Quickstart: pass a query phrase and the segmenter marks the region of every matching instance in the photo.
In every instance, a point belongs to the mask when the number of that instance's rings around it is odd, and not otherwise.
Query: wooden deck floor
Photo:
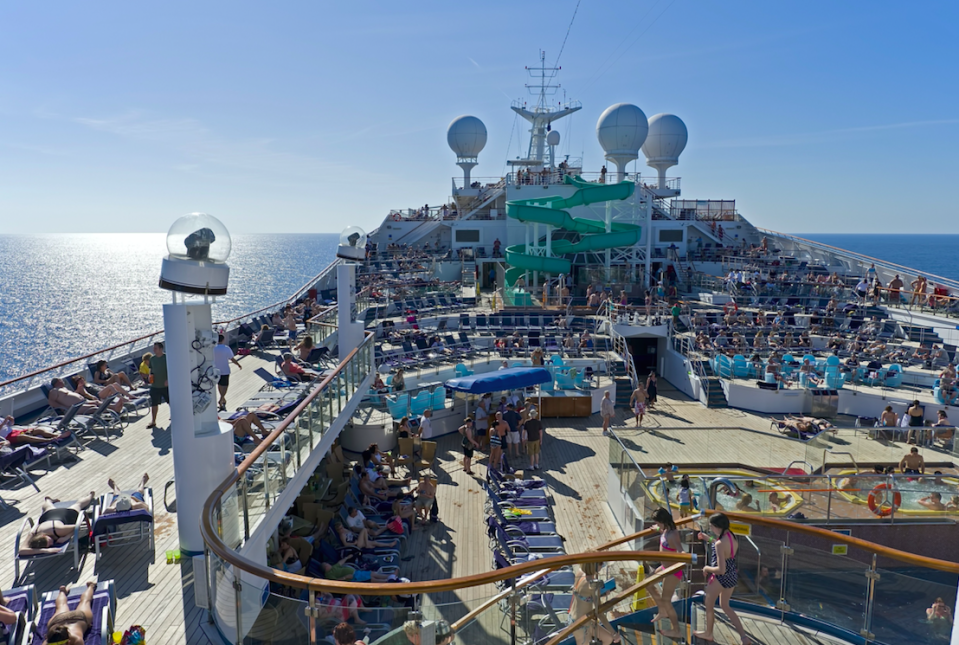
[[[193,606],[193,574],[190,561],[175,565],[165,564],[164,552],[177,547],[176,516],[163,508],[163,487],[174,475],[167,408],[161,408],[158,429],[146,430],[149,416],[141,417],[110,443],[94,441],[77,461],[68,460],[49,472],[34,471],[41,495],[28,486],[2,493],[11,508],[0,513],[0,548],[8,554],[0,566],[4,586],[12,585],[14,538],[25,515],[36,518],[44,495],[73,500],[84,490],[106,491],[106,479],[113,475],[122,486],[133,485],[143,471],[149,471],[157,502],[155,562],[144,545],[106,551],[96,572],[92,553],[77,572],[69,558],[44,561],[30,567],[26,579],[42,591],[95,578],[116,579],[118,595],[117,627],[143,624],[151,641],[166,645],[219,643],[208,638],[204,612]],[[646,419],[646,426],[654,430],[640,435],[627,429],[632,423],[621,410],[615,430],[636,443],[636,460],[651,464],[723,461],[751,463],[758,466],[785,466],[802,444],[783,439],[769,429],[769,417],[733,410],[708,410],[661,383],[661,403]],[[585,419],[548,420],[539,476],[548,481],[553,493],[553,509],[559,532],[565,536],[567,552],[587,551],[621,534],[605,502],[610,440],[602,435],[598,415]],[[414,580],[450,578],[491,570],[491,559],[484,522],[482,479],[463,473],[458,436],[440,438],[434,471],[439,480],[440,522],[417,529],[404,549],[401,574]],[[425,615],[453,621],[497,591],[490,586],[462,590],[431,598],[425,604]],[[229,399],[236,404],[260,388],[272,373],[271,357],[242,357],[243,370],[234,372]],[[898,461],[904,451],[901,444],[890,446],[864,439],[855,446],[865,461]],[[471,643],[501,639],[499,609],[494,609],[461,639]],[[739,428],[751,429],[749,440],[737,439]],[[473,468],[478,475],[485,474],[485,459]],[[764,642],[816,643],[797,639]],[[708,435],[696,428],[712,428]]]

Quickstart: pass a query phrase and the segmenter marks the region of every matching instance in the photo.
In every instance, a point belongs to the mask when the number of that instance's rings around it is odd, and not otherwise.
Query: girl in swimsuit
[[[572,598],[569,614],[573,621],[593,611],[594,605],[594,590],[598,585],[597,574],[600,567],[599,563],[583,563],[572,590]],[[605,614],[600,614],[598,621],[588,621],[584,627],[577,630],[574,634],[576,645],[584,645],[598,643],[605,645],[619,644],[621,639],[617,631],[608,621]]]
[[[663,580],[661,593],[657,584],[648,587],[648,591],[659,609],[659,613],[654,616],[651,622],[655,623],[663,619],[668,620],[673,628],[662,631],[662,636],[677,640],[680,636],[678,616],[672,602],[673,595],[683,576],[682,570],[677,572]],[[664,508],[658,508],[653,515],[652,520],[660,530],[660,551],[683,552],[680,534],[670,512]],[[665,567],[661,566],[655,572],[661,571]]]
[[[708,578],[704,602],[706,613],[706,630],[693,632],[695,637],[708,641],[713,641],[713,628],[715,617],[715,601],[719,598],[720,606],[730,622],[740,635],[742,645],[748,645],[752,642],[745,630],[738,616],[732,609],[729,602],[738,581],[736,558],[738,551],[738,544],[730,530],[730,523],[725,515],[718,513],[711,516],[709,522],[710,536],[701,532],[697,535],[703,540],[710,540],[709,551],[709,563],[702,569]]]
[[[43,645],[54,643],[83,644],[86,633],[90,630],[93,623],[92,600],[96,587],[96,582],[87,582],[87,588],[83,593],[75,610],[69,610],[67,591],[66,586],[61,586],[56,601],[54,614],[48,622],[46,636],[43,641]]]
[[[497,412],[495,422],[490,430],[490,450],[488,468],[495,470],[500,470],[502,457],[502,448],[508,425],[502,418],[502,413]]]

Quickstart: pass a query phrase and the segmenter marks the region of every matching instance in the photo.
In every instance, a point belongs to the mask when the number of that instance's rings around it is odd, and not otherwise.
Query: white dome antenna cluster
[[[647,165],[658,171],[658,187],[662,189],[666,188],[666,170],[678,164],[680,155],[683,151],[688,141],[688,131],[683,121],[678,117],[671,114],[661,113],[650,118],[648,124],[648,134],[642,150],[647,160]]]
[[[626,167],[629,162],[638,159],[639,150],[646,140],[649,127],[645,113],[637,106],[627,103],[620,103],[611,106],[604,111],[598,120],[596,128],[598,140],[605,153],[605,158],[617,166],[617,181],[622,181],[625,176]]]
[[[478,164],[478,155],[486,145],[487,139],[487,130],[482,121],[475,116],[463,115],[453,120],[448,127],[447,136],[448,144],[457,157],[457,165],[464,170],[464,187],[470,187],[470,170]]]
[[[561,138],[559,132],[555,130],[551,130],[547,135],[546,142],[549,147],[550,153],[550,167],[555,168],[555,152],[556,146],[558,146]]]

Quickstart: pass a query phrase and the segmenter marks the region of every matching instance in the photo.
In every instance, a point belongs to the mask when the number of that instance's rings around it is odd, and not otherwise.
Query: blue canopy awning
[[[450,379],[444,384],[448,389],[476,394],[483,394],[524,388],[553,381],[553,375],[544,367],[518,368],[501,369],[494,372]]]

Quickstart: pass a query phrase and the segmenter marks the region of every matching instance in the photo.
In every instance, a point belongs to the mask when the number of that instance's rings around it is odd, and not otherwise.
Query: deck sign
[[[751,525],[746,523],[734,522],[730,522],[730,531],[736,535],[751,536]]]
[[[848,545],[842,544],[833,544],[831,551],[833,555],[839,555],[844,556],[848,554]]]
[[[833,529],[833,532],[835,532],[839,534],[851,537],[851,529]]]

